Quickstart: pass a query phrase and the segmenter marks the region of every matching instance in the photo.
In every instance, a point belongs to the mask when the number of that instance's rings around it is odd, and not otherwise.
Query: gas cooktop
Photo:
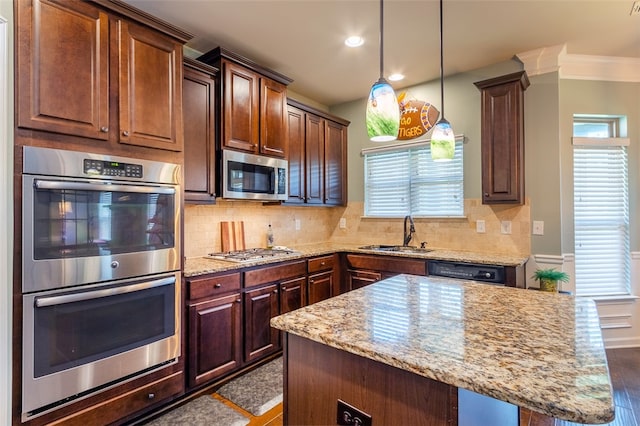
[[[239,263],[254,261],[262,259],[274,259],[299,254],[299,252],[283,247],[271,248],[273,249],[263,248],[255,248],[236,251],[210,253],[205,257],[213,259]]]

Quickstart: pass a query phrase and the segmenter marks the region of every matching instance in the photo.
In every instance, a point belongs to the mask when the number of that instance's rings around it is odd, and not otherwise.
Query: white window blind
[[[463,138],[457,138],[454,160],[441,162],[431,160],[430,144],[413,144],[395,149],[384,148],[380,150],[373,149],[364,152],[365,172],[365,216],[374,217],[401,217],[407,215],[427,217],[459,217],[464,215],[463,175]]]
[[[630,259],[627,148],[623,143],[629,139],[619,139],[616,145],[615,138],[600,139],[594,138],[574,138],[574,216],[575,238],[575,270],[576,296],[606,296],[630,294]]]

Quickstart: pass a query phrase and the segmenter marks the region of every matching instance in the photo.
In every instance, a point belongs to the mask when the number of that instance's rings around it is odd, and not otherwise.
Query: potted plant
[[[569,282],[569,276],[567,273],[550,268],[548,269],[537,269],[532,277],[540,282],[540,290],[545,291],[554,292],[558,291],[558,281]]]

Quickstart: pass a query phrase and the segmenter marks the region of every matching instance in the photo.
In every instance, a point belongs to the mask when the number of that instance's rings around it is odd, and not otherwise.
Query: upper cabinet
[[[126,155],[126,150],[121,144],[175,151],[183,151],[182,100],[182,44],[192,36],[145,14],[138,14],[132,7],[117,1],[102,0],[91,2],[52,0],[16,1],[17,29],[16,52],[17,64],[16,81],[17,93],[16,97],[17,125],[19,129],[28,129],[91,139],[83,142],[96,146],[96,141],[105,141],[104,148]],[[38,135],[18,133],[18,143],[27,139],[37,139]],[[58,142],[65,143],[65,138],[58,138]]]
[[[347,132],[349,121],[318,110],[289,98],[288,103],[289,159],[289,197],[288,202],[293,203],[312,205],[347,205]]]
[[[263,67],[241,56],[219,47],[197,58],[201,61],[216,67],[221,70],[218,110],[220,115],[220,145],[223,149],[228,148],[263,155],[282,158],[287,158],[287,86],[292,80],[276,72]]]
[[[215,203],[215,179],[216,161],[215,138],[216,133],[215,122],[215,99],[217,76],[218,69],[192,59],[184,58],[183,98],[184,130],[184,186],[186,202]]]
[[[524,92],[530,83],[525,71],[510,74],[474,83],[481,90],[481,113],[482,181],[482,196],[483,204],[524,204]]]

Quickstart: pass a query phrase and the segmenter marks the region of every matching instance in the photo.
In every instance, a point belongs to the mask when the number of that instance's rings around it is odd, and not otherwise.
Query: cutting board
[[[223,252],[243,250],[245,249],[244,222],[242,221],[221,221],[221,247]]]

